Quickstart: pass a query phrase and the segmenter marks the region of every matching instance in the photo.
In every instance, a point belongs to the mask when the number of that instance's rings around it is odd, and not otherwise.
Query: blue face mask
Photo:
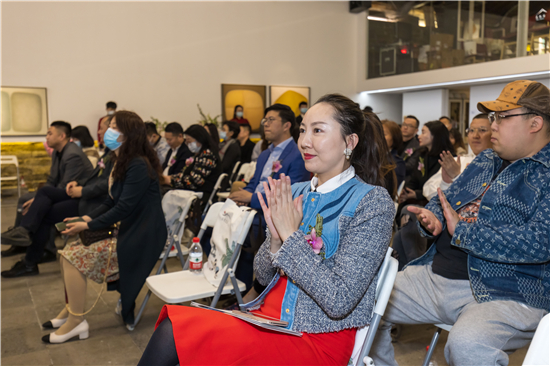
[[[104,142],[106,147],[113,151],[117,150],[122,144],[122,143],[117,141],[118,137],[123,134],[111,128],[110,128],[105,132],[104,137]]]
[[[241,111],[237,111],[236,114],[237,118],[242,118],[243,116],[243,112]]]
[[[225,140],[227,136],[226,132],[224,131],[220,131],[219,136],[221,139]]]
[[[82,141],[76,140],[74,141],[73,141],[77,146],[81,148],[82,147],[81,142]]]
[[[201,147],[197,142],[194,141],[188,144],[187,145],[190,151],[195,154],[195,153],[199,152]]]
[[[300,108],[300,110],[301,114],[305,114],[307,112],[308,108],[307,107],[304,107]]]

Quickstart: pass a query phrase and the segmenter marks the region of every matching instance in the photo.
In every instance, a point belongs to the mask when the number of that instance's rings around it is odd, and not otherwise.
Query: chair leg
[[[180,241],[175,241],[176,251],[177,249],[177,254],[182,266],[182,269],[185,265],[185,263],[182,252],[181,245],[179,242]]]
[[[428,366],[439,338],[442,330],[441,328],[437,328],[433,336],[426,355],[425,360],[424,358],[423,366]]]
[[[358,361],[360,366],[364,364],[364,359],[369,353],[372,346],[375,335],[381,320],[381,315],[374,313],[370,324],[368,332],[361,350],[360,356]]]
[[[234,272],[232,268],[228,268],[229,275],[234,289],[235,295],[237,299],[239,306],[243,304],[244,302],[238,286],[237,280],[235,276]]]
[[[138,323],[140,320],[142,316],[146,305],[149,299],[152,292],[149,290],[146,295],[146,296],[143,301],[139,311],[135,319],[134,318],[134,323],[131,327],[131,330],[129,327],[128,329],[132,331],[133,331],[135,327]]]

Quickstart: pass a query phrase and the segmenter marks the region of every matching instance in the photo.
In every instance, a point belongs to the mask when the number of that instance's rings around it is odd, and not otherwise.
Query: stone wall
[[[19,164],[19,174],[23,177],[29,191],[35,191],[41,183],[45,183],[49,174],[51,165],[51,158],[46,151],[42,142],[25,142],[7,143],[1,142],[1,155],[13,155],[17,156]],[[12,165],[1,165],[1,176],[16,176],[16,168]],[[17,181],[6,181],[2,182],[2,191],[9,189],[13,189],[17,187]]]

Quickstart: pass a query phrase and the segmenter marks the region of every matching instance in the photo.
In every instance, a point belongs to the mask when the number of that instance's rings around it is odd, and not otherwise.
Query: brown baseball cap
[[[522,107],[526,107],[545,115],[550,115],[550,90],[544,85],[538,82],[527,80],[520,80],[509,83],[505,86],[500,95],[495,101],[480,102],[476,105],[479,111],[486,113],[497,111],[506,111]]]

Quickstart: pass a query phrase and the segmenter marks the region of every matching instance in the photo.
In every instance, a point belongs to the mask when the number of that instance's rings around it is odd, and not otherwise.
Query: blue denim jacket
[[[507,167],[491,182],[502,165],[502,160],[491,148],[480,153],[449,188],[445,193],[448,201],[454,210],[458,210],[477,198],[490,186],[481,201],[476,223],[459,222],[452,237],[451,244],[468,252],[468,273],[474,296],[478,302],[486,302],[496,300],[513,300],[538,308],[550,311],[550,143],[533,156],[516,161]],[[446,227],[443,212],[437,195],[426,206]],[[425,254],[410,265],[424,265],[431,262],[436,251],[435,244]],[[429,236],[420,225],[419,229],[422,235]]]

